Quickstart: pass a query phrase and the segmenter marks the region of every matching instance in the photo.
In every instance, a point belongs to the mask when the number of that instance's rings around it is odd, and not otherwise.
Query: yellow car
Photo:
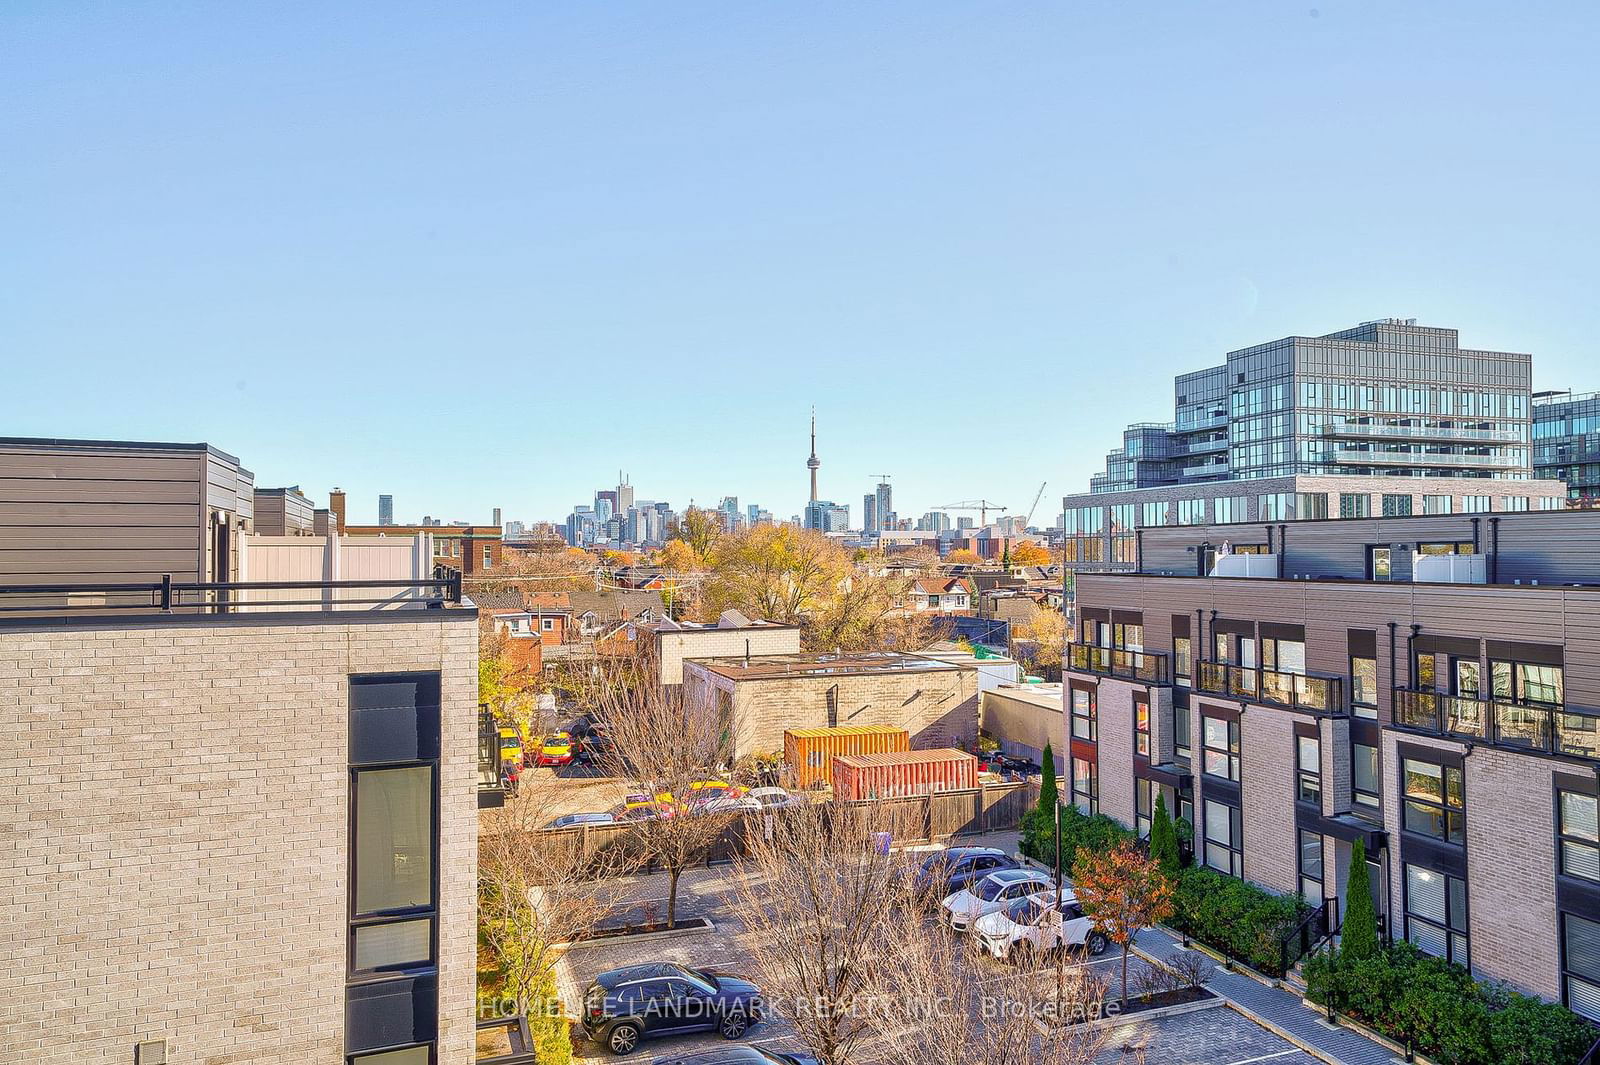
[[[707,780],[692,782],[689,787],[691,793],[687,802],[694,804],[718,798],[735,797],[743,794],[744,789],[730,786],[727,782],[718,780]],[[668,791],[662,791],[656,796],[657,802],[664,804],[672,804],[675,797]]]
[[[499,730],[500,744],[500,754],[502,763],[514,763],[520,767],[523,759],[523,746],[515,728],[503,727]]]
[[[566,731],[559,731],[546,737],[543,741],[536,759],[536,766],[563,766],[571,763],[574,755],[573,739]]]

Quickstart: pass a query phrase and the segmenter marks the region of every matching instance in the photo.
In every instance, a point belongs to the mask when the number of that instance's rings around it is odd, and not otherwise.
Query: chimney
[[[334,529],[338,534],[344,534],[346,525],[345,508],[345,492],[341,489],[336,487],[329,492],[329,509],[332,513]]]

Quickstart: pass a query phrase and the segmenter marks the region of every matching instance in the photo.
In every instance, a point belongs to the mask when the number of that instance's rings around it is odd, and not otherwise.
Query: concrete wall
[[[735,629],[663,630],[655,634],[656,650],[660,667],[660,682],[664,685],[677,685],[683,683],[683,663],[685,659],[741,657],[747,652],[752,655],[799,653],[801,633],[798,627],[761,627]]]
[[[0,631],[0,920],[6,949],[0,1015],[0,1061],[52,1065],[130,1065],[136,1041],[168,1037],[173,1064],[343,1062],[347,919],[348,675],[423,669],[443,673],[439,962],[441,1063],[470,1062],[474,1023],[476,810],[476,628],[471,611],[444,611],[416,620],[263,624],[260,618],[114,627]]]
[[[1059,762],[1065,757],[1062,691],[1060,685],[1031,685],[1019,688],[997,688],[980,691],[980,716],[983,731],[1000,742],[1002,753],[1037,760],[1047,744],[1052,745],[1053,753]],[[1041,701],[1041,696],[1054,701]]]

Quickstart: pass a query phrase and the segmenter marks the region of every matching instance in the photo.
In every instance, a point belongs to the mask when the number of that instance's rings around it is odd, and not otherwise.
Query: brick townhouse
[[[1342,905],[1353,843],[1365,844],[1375,899],[1389,935],[1600,1020],[1600,526],[1597,512],[1530,512],[1142,529],[1135,548],[1133,572],[1078,575],[1078,624],[1064,670],[1063,724],[1070,765],[1065,786],[1074,802],[1146,831],[1157,794],[1194,825],[1196,861],[1277,891]]]

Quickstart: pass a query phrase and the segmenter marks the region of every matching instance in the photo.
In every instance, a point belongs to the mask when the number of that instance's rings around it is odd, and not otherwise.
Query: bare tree
[[[634,810],[630,842],[638,857],[659,867],[669,876],[667,919],[669,926],[676,922],[679,881],[684,871],[705,861],[737,819],[737,814],[709,812],[706,801],[723,792],[732,752],[731,720],[717,707],[685,696],[682,687],[665,688],[654,681],[657,675],[644,655],[636,659],[595,662],[582,698],[610,735],[611,746],[599,760],[607,774],[636,781],[644,802]]]
[[[858,1061],[862,1042],[873,1034],[867,1007],[883,980],[880,971],[892,938],[905,932],[897,908],[907,900],[907,878],[898,858],[887,854],[875,834],[882,819],[873,807],[837,802],[802,806],[766,816],[766,824],[751,839],[734,887],[748,931],[745,946],[757,968],[769,1002],[790,1021],[801,1041],[823,1065],[843,1065]]]
[[[515,1001],[517,1012],[525,1016],[548,992],[561,945],[585,937],[611,911],[607,881],[630,870],[627,852],[615,847],[590,850],[581,834],[543,829],[552,810],[533,793],[526,792],[500,809],[485,811],[480,820],[478,872],[480,933],[502,972],[504,993]]]

